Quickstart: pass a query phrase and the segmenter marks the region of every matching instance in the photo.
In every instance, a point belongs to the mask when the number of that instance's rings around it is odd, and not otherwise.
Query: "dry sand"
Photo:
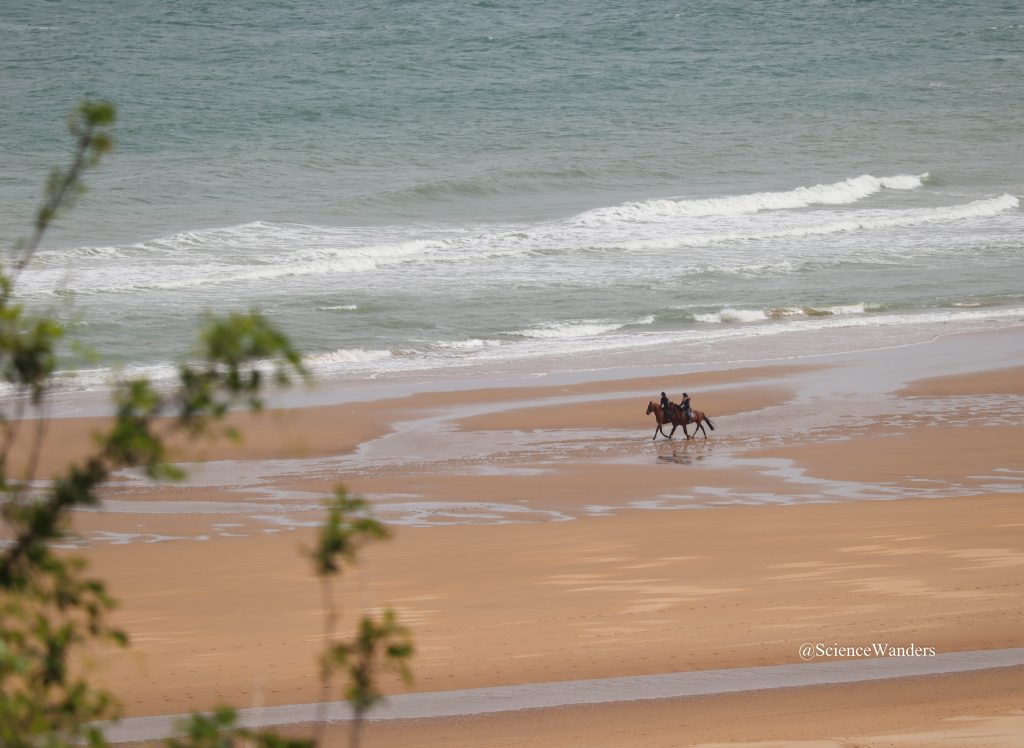
[[[798,647],[806,641],[865,646],[874,642],[935,647],[938,652],[1019,646],[1024,616],[1024,548],[1019,497],[996,496],[936,501],[918,500],[781,507],[739,507],[711,511],[641,512],[560,523],[399,529],[393,541],[368,551],[361,569],[341,592],[342,609],[391,604],[417,633],[416,688],[432,690],[799,662]],[[107,678],[132,714],[173,713],[226,701],[244,706],[315,701],[320,695],[312,666],[322,643],[321,593],[298,549],[313,538],[291,534],[257,538],[221,538],[214,542],[100,547],[90,553],[95,568],[125,600],[120,620],[135,637],[131,653],[106,662]]]
[[[251,462],[251,471],[280,470],[250,485],[221,482],[150,489],[130,480],[109,492],[118,512],[81,514],[75,522],[94,568],[124,603],[116,618],[134,638],[128,652],[98,653],[94,665],[131,715],[176,713],[226,702],[242,707],[315,701],[320,697],[314,660],[323,643],[321,591],[298,549],[311,543],[318,512],[261,509],[292,500],[280,492],[325,492],[340,480],[415,526],[397,526],[394,540],[372,548],[337,590],[349,628],[357,610],[392,605],[416,633],[415,690],[433,690],[797,662],[800,643],[928,645],[940,652],[1024,646],[1023,423],[1017,370],[961,374],[917,383],[880,399],[882,414],[803,427],[822,408],[848,406],[800,400],[801,385],[831,375],[827,367],[779,367],[712,373],[686,380],[697,406],[715,416],[720,428],[707,440],[651,443],[653,424],[642,411],[659,390],[654,381],[629,380],[568,387],[462,392],[264,415],[243,446],[207,448],[201,458],[327,457],[296,470]],[[1020,672],[990,672],[964,676],[703,699],[696,703],[625,704],[375,727],[373,745],[665,745],[762,740],[826,740],[855,736],[862,745],[931,745],[937,730],[958,745],[989,745],[969,732],[1013,735],[1024,744]],[[182,502],[253,502],[254,512],[194,511]],[[953,419],[939,398],[981,397],[972,413]],[[81,439],[90,424],[70,421],[56,425]]]

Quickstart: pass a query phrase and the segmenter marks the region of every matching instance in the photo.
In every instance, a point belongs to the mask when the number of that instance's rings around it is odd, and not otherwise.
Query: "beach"
[[[1023,543],[1021,539],[1024,327],[942,336],[908,346],[655,377],[588,378],[572,383],[446,391],[236,415],[247,434],[244,444],[211,443],[179,452],[191,476],[181,484],[156,486],[122,473],[105,491],[105,510],[75,516],[75,542],[122,603],[115,619],[133,638],[130,650],[98,653],[89,667],[120,698],[127,716],[176,714],[226,703],[243,708],[309,703],[322,700],[315,660],[324,643],[322,591],[304,554],[323,515],[318,502],[339,483],[368,499],[395,537],[368,548],[359,566],[346,572],[336,588],[344,633],[360,613],[391,606],[416,635],[415,693],[792,664],[806,642],[825,647],[815,661],[840,660],[828,648],[889,646],[949,653],[1021,647]],[[961,745],[1009,745],[1021,738],[1019,667],[948,675],[662,701],[640,701],[372,725],[370,745],[513,745],[526,738],[535,744],[690,745],[757,740],[828,741],[852,735],[924,746],[939,733]],[[707,438],[652,440],[653,417],[643,415],[647,402],[679,381],[717,425]],[[55,442],[76,445],[95,419],[59,419],[52,424]],[[389,694],[406,692],[397,679],[384,682]],[[1004,744],[973,735],[1005,735]]]
[[[110,397],[128,380],[170,403],[180,376],[240,350],[265,386],[259,413],[232,402],[221,427],[201,436],[155,419],[181,480],[155,483],[135,468],[113,471],[96,506],[77,505],[57,552],[84,558],[120,604],[111,616],[132,644],[75,643],[70,672],[112,692],[124,721],[108,730],[115,743],[158,743],[181,714],[232,704],[244,724],[345,743],[352,711],[319,677],[321,652],[365,616],[391,608],[414,635],[413,682],[383,675],[384,703],[369,713],[365,745],[552,746],[1017,746],[1023,744],[1024,416],[1024,117],[1024,23],[1015,4],[649,2],[337,2],[136,4],[69,2],[0,6],[0,96],[5,102],[0,218],[4,335],[0,406],[7,501],[37,495],[95,451],[114,410]],[[368,544],[330,585],[316,578],[310,556],[332,495],[361,496],[392,537]],[[706,413],[702,430],[659,432],[649,407],[665,396]],[[279,386],[269,349],[294,351],[292,387]],[[10,548],[20,508],[5,507],[0,549]],[[226,341],[211,331],[223,320],[256,336]],[[103,114],[85,134],[72,112]],[[25,731],[8,709],[0,730]]]

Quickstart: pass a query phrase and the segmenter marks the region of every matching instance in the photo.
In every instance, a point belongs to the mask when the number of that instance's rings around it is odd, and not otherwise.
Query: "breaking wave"
[[[309,355],[305,357],[306,363],[313,367],[324,366],[335,364],[354,364],[375,362],[392,357],[393,353],[387,350],[343,349],[338,349],[334,351]]]
[[[621,221],[634,222],[653,221],[683,217],[720,216],[774,210],[797,209],[817,205],[838,205],[856,202],[884,189],[908,190],[920,187],[928,177],[928,173],[918,175],[901,175],[889,177],[860,176],[829,184],[822,184],[778,192],[761,192],[743,195],[701,199],[656,199],[591,210],[578,216],[576,221],[589,225]]]
[[[652,241],[626,242],[624,246],[635,249],[669,249],[689,246],[694,247],[725,243],[818,236],[859,231],[892,228],[904,228],[930,224],[946,223],[977,218],[991,217],[1019,207],[1020,201],[1016,196],[1005,194],[997,197],[979,200],[964,204],[937,208],[926,208],[901,211],[874,211],[862,214],[858,217],[829,222],[768,231],[732,232],[709,234],[694,234],[679,238]]]
[[[783,307],[766,310],[725,308],[717,312],[692,314],[694,321],[704,323],[747,323],[789,319],[803,317],[813,318],[864,314],[870,311],[880,311],[883,305],[859,303],[858,304],[838,305],[819,307],[805,306]]]
[[[631,325],[648,325],[653,323],[655,318],[652,314],[631,322],[616,322],[601,320],[576,320],[546,323],[512,333],[509,335],[539,339],[578,338],[593,337],[618,330]]]

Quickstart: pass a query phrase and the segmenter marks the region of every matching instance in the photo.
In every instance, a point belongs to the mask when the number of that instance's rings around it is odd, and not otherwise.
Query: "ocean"
[[[196,326],[205,313],[260,309],[292,337],[320,378],[339,382],[396,377],[453,377],[794,358],[860,347],[899,345],[947,332],[1004,326],[1024,320],[1024,5],[1006,2],[697,2],[387,0],[357,3],[304,0],[229,3],[7,0],[0,8],[0,135],[0,243],[28,233],[46,173],[70,154],[65,115],[84,97],[109,99],[119,108],[116,151],[88,176],[89,191],[74,212],[62,218],[18,287],[28,305],[66,318],[71,338],[98,353],[96,361],[69,352],[61,361],[69,388],[102,389],[114,373],[165,376],[193,350]]]

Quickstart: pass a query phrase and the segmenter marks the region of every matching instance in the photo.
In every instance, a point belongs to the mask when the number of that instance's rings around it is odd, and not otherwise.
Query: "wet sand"
[[[427,392],[405,397],[389,397],[369,402],[337,403],[328,402],[316,406],[281,409],[271,408],[259,413],[233,412],[206,437],[191,442],[172,434],[168,442],[173,459],[187,461],[240,460],[244,461],[320,457],[350,453],[392,431],[400,425],[452,409],[486,412],[479,423],[484,428],[515,428],[519,422],[528,430],[551,428],[554,422],[565,428],[634,428],[646,418],[637,418],[637,407],[643,410],[648,402],[641,397],[659,398],[657,388],[666,386],[664,378],[633,378],[622,380],[584,382],[568,385]],[[58,418],[49,422],[38,471],[40,477],[51,477],[70,461],[92,453],[95,436],[110,422],[103,417]],[[820,367],[806,365],[757,367],[687,376],[687,386],[724,386],[778,379],[792,373],[811,371]],[[704,407],[720,406],[716,413],[735,412],[764,404],[732,396]],[[10,458],[15,470],[25,465],[28,445],[17,443]],[[222,437],[228,427],[245,435],[240,443]],[[167,419],[158,419],[155,430],[169,434],[173,424]],[[579,403],[601,404],[600,408],[568,406],[558,404]],[[610,409],[607,400],[626,394],[630,396],[617,398]],[[494,411],[500,412],[500,421],[493,418]],[[545,415],[549,409],[561,416]],[[529,407],[534,403],[544,403],[543,407]]]
[[[617,705],[626,702],[655,701],[665,704],[733,694],[834,686],[953,675],[968,675],[980,672],[991,674],[1024,667],[1024,647],[938,654],[923,657],[869,657],[827,662],[710,670],[612,678],[532,683],[509,686],[392,695],[365,716],[371,722],[435,725],[440,721],[516,712],[523,714],[579,706]],[[271,727],[301,730],[318,721],[324,724],[352,722],[354,710],[344,701],[240,709],[236,713],[237,724],[253,729]],[[113,725],[107,725],[106,736],[112,742],[147,741],[174,734],[179,716],[150,716],[124,719]]]
[[[123,603],[117,618],[135,640],[129,652],[98,653],[95,665],[131,715],[176,713],[226,702],[242,707],[318,701],[315,658],[323,642],[320,591],[299,551],[319,519],[318,498],[340,481],[369,498],[395,529],[395,539],[370,550],[359,570],[337,588],[349,627],[357,610],[393,605],[416,633],[415,689],[425,691],[800,662],[801,643],[921,645],[948,652],[1024,645],[1024,517],[1024,411],[1013,359],[1024,356],[1020,329],[982,338],[941,341],[912,351],[870,352],[803,366],[740,368],[667,383],[629,378],[556,387],[468,391],[264,414],[243,446],[207,447],[184,485],[152,487],[127,474],[108,490],[109,511],[76,517],[77,542]],[[490,716],[424,726],[420,744],[509,745],[525,741],[554,745],[589,745],[583,727],[571,741],[560,725],[604,725],[613,745],[670,745],[741,740],[885,735],[887,730],[966,730],[946,718],[982,716],[1019,731],[1006,706],[1020,693],[994,671],[940,687],[929,678],[894,689],[884,703],[866,689],[829,722],[826,689],[799,689],[777,698],[789,705],[777,720],[747,721],[743,709],[767,710],[774,697],[723,697],[721,709],[742,724],[732,734],[713,718],[699,723],[656,716],[652,704],[569,708],[557,716]],[[685,387],[719,427],[706,439],[651,442],[654,421],[642,414],[647,402],[672,385]],[[959,348],[967,344],[991,352],[966,372]],[[405,725],[375,727],[387,745],[400,745]],[[883,711],[909,718],[877,719]]]
[[[1024,733],[1024,667],[974,673],[852,684],[820,686],[683,699],[625,702],[439,720],[420,720],[369,724],[365,744],[376,746],[462,746],[466,748],[510,748],[523,745],[571,748],[645,746],[697,746],[701,748],[931,748],[942,745],[963,748],[1017,748]],[[343,744],[348,728],[337,726],[328,733],[330,744]],[[295,734],[306,734],[302,728],[287,731]]]

